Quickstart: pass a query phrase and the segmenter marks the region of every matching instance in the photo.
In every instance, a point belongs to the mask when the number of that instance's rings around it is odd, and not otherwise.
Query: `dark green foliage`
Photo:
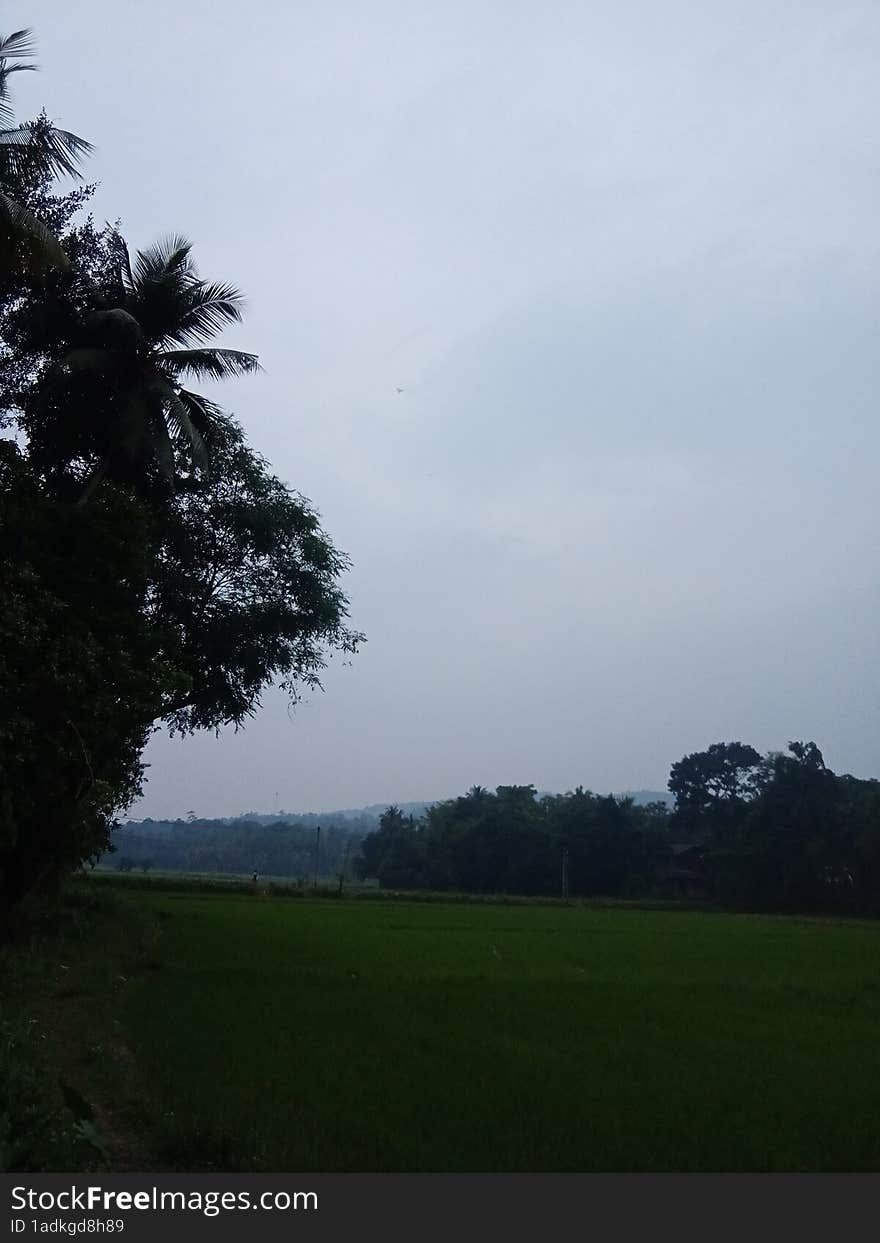
[[[391,807],[383,816],[378,830],[365,838],[357,868],[361,876],[375,876],[388,888],[423,888],[456,892],[560,895],[564,865],[570,896],[612,896],[652,892],[658,885],[657,870],[666,852],[667,808],[656,804],[638,807],[629,799],[598,796],[579,788],[571,794],[537,797],[533,786],[499,786],[494,794],[477,785],[462,797],[432,805],[419,822]]]
[[[579,787],[572,793],[545,800],[555,836],[568,856],[569,889],[572,894],[605,896],[652,893],[657,889],[657,870],[667,852],[669,810],[662,804],[635,805],[631,799],[597,796]]]
[[[327,648],[351,655],[363,637],[345,627],[346,601],[337,580],[349,563],[325,534],[311,505],[271,474],[265,462],[249,448],[239,428],[226,420],[212,442],[210,471],[184,473],[174,494],[157,513],[154,530],[159,557],[147,613],[166,661],[183,672],[188,684],[163,705],[162,716],[181,731],[241,723],[257,709],[261,690],[272,680],[281,683],[295,699],[301,686],[318,687]]]
[[[322,531],[312,509],[275,479],[231,424],[218,443],[209,475],[188,474],[164,507],[152,507],[125,488],[106,481],[85,507],[52,495],[30,469],[27,457],[9,441],[0,446],[0,692],[5,709],[0,735],[0,904],[11,906],[37,884],[44,884],[107,848],[113,816],[130,803],[140,789],[140,752],[155,720],[185,731],[241,723],[254,711],[265,684],[279,680],[295,698],[301,685],[318,686],[326,646],[351,653],[360,637],[344,627],[346,600],[335,583],[346,562]]]
[[[555,868],[551,862],[552,845],[544,830],[545,808],[536,802],[534,786],[500,786],[494,794],[476,785],[463,797],[436,805],[426,815],[426,847],[431,869],[431,887],[480,892],[500,891],[542,893],[552,887],[551,872],[555,872],[555,891],[558,892],[558,853]]]
[[[501,786],[493,793],[476,785],[464,796],[433,805],[417,820],[389,807],[376,830],[365,837],[356,866],[360,876],[376,877],[386,888],[579,897],[659,897],[701,899],[756,910],[818,910],[880,915],[880,783],[833,774],[814,743],[792,742],[788,754],[771,753],[763,759],[755,749],[742,743],[718,743],[673,765],[669,784],[677,799],[674,814],[662,802],[638,806],[629,798],[602,797],[580,788],[566,794],[537,797],[533,786]]]
[[[762,910],[833,910],[880,914],[877,864],[880,859],[880,783],[837,775],[828,768],[816,743],[790,742],[788,753],[772,753],[762,759],[754,749],[739,743],[718,744],[673,766],[670,785],[677,798],[673,829],[702,843],[706,867],[718,897],[724,902]]]
[[[33,1043],[35,1036],[31,1023],[0,1022],[0,1173],[81,1168],[83,1161],[82,1147],[89,1148],[82,1128],[63,1100],[63,1093],[57,1090],[34,1055]]]
[[[149,583],[144,513],[130,498],[108,487],[89,510],[74,512],[46,497],[29,471],[25,457],[10,441],[0,443],[0,700],[4,707],[0,729],[0,910],[8,909],[38,885],[52,885],[67,871],[106,849],[112,817],[138,794],[141,776],[140,753],[167,686],[144,609]]]
[[[425,855],[424,840],[412,816],[407,817],[395,806],[391,806],[383,813],[376,831],[368,835],[361,845],[361,854],[355,865],[357,873],[363,877],[376,877],[385,887],[408,889],[421,888],[429,883],[430,874]]]
[[[672,766],[668,786],[676,801],[674,826],[680,837],[698,837],[710,829],[716,835],[722,837],[736,826],[744,803],[754,794],[761,756],[753,747],[739,742],[713,744],[705,751],[688,755]]]

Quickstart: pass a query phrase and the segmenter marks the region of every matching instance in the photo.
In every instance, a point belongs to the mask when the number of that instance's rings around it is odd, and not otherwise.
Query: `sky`
[[[335,544],[349,554],[350,623],[369,640],[348,665],[332,659],[323,686],[293,709],[272,689],[245,730],[150,741],[148,783],[131,816],[232,815],[245,810],[319,810],[455,796],[470,786],[533,782],[540,790],[665,788],[671,763],[716,741],[740,739],[766,751],[811,738],[836,771],[880,777],[880,641],[878,253],[880,7],[873,3],[610,0],[298,2],[31,0],[6,9],[6,28],[34,27],[42,72],[16,80],[18,115],[39,110],[97,145],[87,179],[100,181],[95,214],[121,223],[133,249],[174,231],[192,237],[201,272],[244,289],[248,313],[223,343],[259,353],[265,373],[224,385],[222,398],[278,475],[312,500]]]

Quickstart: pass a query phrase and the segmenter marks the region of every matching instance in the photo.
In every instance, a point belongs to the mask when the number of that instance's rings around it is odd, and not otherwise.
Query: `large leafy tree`
[[[295,701],[304,688],[320,688],[328,651],[352,654],[364,637],[347,626],[347,601],[338,581],[350,564],[323,530],[310,502],[286,486],[248,445],[240,428],[230,419],[217,422],[208,472],[182,469],[178,488],[154,519],[153,540],[158,555],[146,613],[164,664],[180,671],[181,685],[163,700],[160,715],[176,730],[216,729],[225,724],[241,725],[257,709],[262,691],[270,682],[279,683]]]
[[[740,820],[744,804],[756,794],[761,761],[761,755],[750,745],[735,741],[711,744],[705,751],[689,754],[672,766],[668,786],[676,800],[675,824],[684,836],[700,836],[734,830]]]
[[[84,508],[58,501],[42,487],[21,451],[7,441],[0,457],[0,697],[5,709],[0,734],[0,912],[109,845],[114,816],[137,795],[142,775],[141,752],[149,733],[160,721],[183,733],[243,723],[254,713],[267,686],[281,682],[295,700],[304,687],[318,687],[329,653],[353,654],[363,636],[347,627],[347,601],[337,582],[348,563],[325,533],[312,506],[277,479],[229,419],[218,431],[208,473],[188,470],[182,461],[179,489],[159,508],[110,479]]]
[[[706,863],[718,898],[727,904],[759,910],[878,910],[880,845],[880,785],[831,772],[815,742],[792,741],[787,752],[772,752],[762,758],[743,744],[716,744],[673,765],[670,787],[676,794],[675,832],[691,829],[704,846]]]
[[[742,852],[749,864],[749,899],[759,905],[807,909],[820,905],[831,896],[825,892],[825,868],[841,862],[839,847],[845,841],[839,812],[846,786],[826,765],[821,751],[814,742],[791,741],[786,753],[770,753],[761,764],[760,792],[743,825],[740,840]]]

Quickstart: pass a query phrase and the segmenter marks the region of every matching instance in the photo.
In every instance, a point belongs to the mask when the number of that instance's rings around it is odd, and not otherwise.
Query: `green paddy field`
[[[880,1166],[880,927],[868,924],[704,913],[476,904],[294,900],[248,895],[131,892],[119,896],[155,929],[148,953],[119,989],[117,1027],[141,1083],[143,1131],[165,1168],[294,1171],[877,1170]]]

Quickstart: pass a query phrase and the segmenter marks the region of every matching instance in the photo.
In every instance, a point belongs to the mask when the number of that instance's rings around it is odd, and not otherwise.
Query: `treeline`
[[[245,817],[232,820],[152,821],[123,824],[114,835],[114,850],[103,857],[102,865],[124,870],[136,869],[238,874],[312,879],[316,870],[322,876],[352,875],[354,859],[365,834],[376,827],[377,818],[364,816],[354,822],[344,817],[288,816],[279,821],[263,823]]]
[[[106,852],[116,817],[142,792],[144,743],[159,724],[183,733],[244,723],[257,709],[264,688],[278,682],[293,695],[318,683],[329,653],[355,651],[362,636],[347,628],[347,602],[338,582],[349,563],[324,531],[310,502],[277,478],[235,421],[202,386],[259,372],[257,355],[217,343],[218,333],[242,319],[242,295],[232,284],[200,275],[190,241],[173,233],[132,253],[120,231],[83,214],[95,187],[59,188],[59,179],[78,178],[92,145],[41,116],[18,122],[10,94],[18,71],[34,68],[31,32],[24,30],[0,39],[0,427],[7,433],[0,441],[0,932],[24,900],[52,891],[74,869]]]
[[[494,793],[475,785],[463,796],[435,804],[419,819],[390,806],[381,818],[379,828],[364,839],[356,866],[360,875],[376,877],[384,887],[468,892],[558,896],[565,886],[572,896],[610,896],[647,892],[661,864],[668,836],[669,810],[663,802],[637,806],[632,799],[597,795],[580,788],[568,794],[538,796],[533,785],[499,786]]]
[[[674,810],[659,802],[638,807],[632,799],[599,796],[581,788],[565,794],[538,797],[533,786],[501,786],[493,793],[477,785],[463,796],[434,805],[419,819],[388,807],[377,830],[365,837],[356,866],[361,876],[377,877],[384,887],[487,893],[491,892],[582,897],[686,896],[754,910],[839,910],[880,915],[880,783],[833,774],[814,743],[791,742],[787,753],[759,754],[753,747],[737,742],[716,744],[673,765],[668,786],[675,799]]]

